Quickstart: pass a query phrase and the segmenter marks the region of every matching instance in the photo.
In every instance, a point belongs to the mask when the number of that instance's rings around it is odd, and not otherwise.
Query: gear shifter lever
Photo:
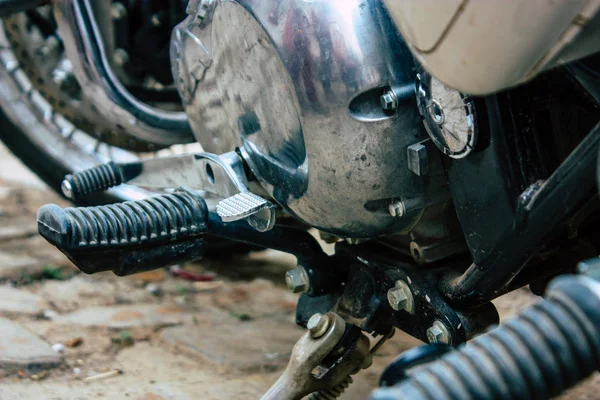
[[[205,153],[185,154],[169,157],[158,158],[128,163],[116,163],[112,162],[66,176],[61,186],[64,195],[72,200],[93,192],[103,191],[123,183],[146,187],[165,188],[185,187],[203,191],[226,198],[217,205],[217,213],[225,223],[245,219],[258,231],[263,232],[271,229],[275,222],[275,208],[272,203],[249,191],[248,182],[241,157],[235,151],[219,155]]]

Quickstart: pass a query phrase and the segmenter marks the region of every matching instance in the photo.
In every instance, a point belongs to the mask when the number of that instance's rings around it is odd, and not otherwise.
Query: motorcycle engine
[[[414,59],[380,2],[353,0],[308,1],[304,0],[243,0],[235,1],[191,0],[187,8],[188,17],[174,29],[171,47],[171,61],[176,83],[196,137],[206,151],[220,154],[238,147],[263,187],[286,210],[307,224],[329,233],[346,238],[368,238],[382,235],[426,231],[432,236],[448,237],[447,228],[435,225],[454,218],[439,152],[435,147],[445,140],[431,141],[423,123],[424,114],[429,129],[440,133],[444,118],[451,119],[453,115],[439,115],[435,100],[419,108],[417,95],[432,96],[418,87]],[[441,95],[440,102],[462,100],[456,91],[437,90]],[[463,133],[470,139],[456,154],[464,154],[474,137],[472,120]],[[463,119],[465,106],[453,107]],[[456,117],[447,126],[463,124]]]

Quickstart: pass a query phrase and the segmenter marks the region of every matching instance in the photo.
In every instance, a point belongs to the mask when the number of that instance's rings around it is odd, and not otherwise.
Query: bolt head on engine
[[[409,286],[403,280],[398,280],[393,288],[389,289],[387,293],[387,298],[390,305],[393,310],[398,311],[406,311],[410,313],[414,312],[414,302],[413,298],[412,293]]]
[[[442,343],[449,344],[450,336],[448,330],[444,324],[440,321],[436,320],[430,328],[428,328],[426,333],[429,343]]]
[[[285,277],[286,285],[290,291],[294,293],[307,292],[310,287],[310,282],[307,274],[305,270],[300,265],[294,269],[287,271]]]

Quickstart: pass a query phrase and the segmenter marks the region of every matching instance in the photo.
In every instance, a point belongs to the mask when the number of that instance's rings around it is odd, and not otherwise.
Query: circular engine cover
[[[414,172],[409,169],[409,146],[428,140],[415,103],[413,59],[378,1],[339,0],[315,1],[294,0],[272,1],[191,1],[188,11],[191,15],[175,29],[172,44],[172,67],[195,135],[206,151],[223,153],[242,145],[247,161],[263,186],[278,203],[307,224],[344,237],[371,237],[388,233],[408,232],[418,221],[425,206],[446,195],[445,182],[437,153],[429,151],[418,155],[427,168]],[[398,108],[392,111],[383,111],[379,97],[390,88],[398,88]],[[388,206],[399,199],[405,203],[407,212],[400,218],[389,216]]]

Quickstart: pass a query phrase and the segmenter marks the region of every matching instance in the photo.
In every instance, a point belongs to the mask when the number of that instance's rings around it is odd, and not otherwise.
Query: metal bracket
[[[131,184],[149,187],[166,187],[183,186],[201,190],[226,198],[217,204],[217,213],[225,223],[244,219],[259,232],[269,231],[275,223],[275,207],[271,202],[249,191],[248,184],[241,158],[236,152],[229,152],[221,155],[217,155],[209,153],[200,153],[153,159],[144,162],[144,167],[141,174],[128,182]]]

